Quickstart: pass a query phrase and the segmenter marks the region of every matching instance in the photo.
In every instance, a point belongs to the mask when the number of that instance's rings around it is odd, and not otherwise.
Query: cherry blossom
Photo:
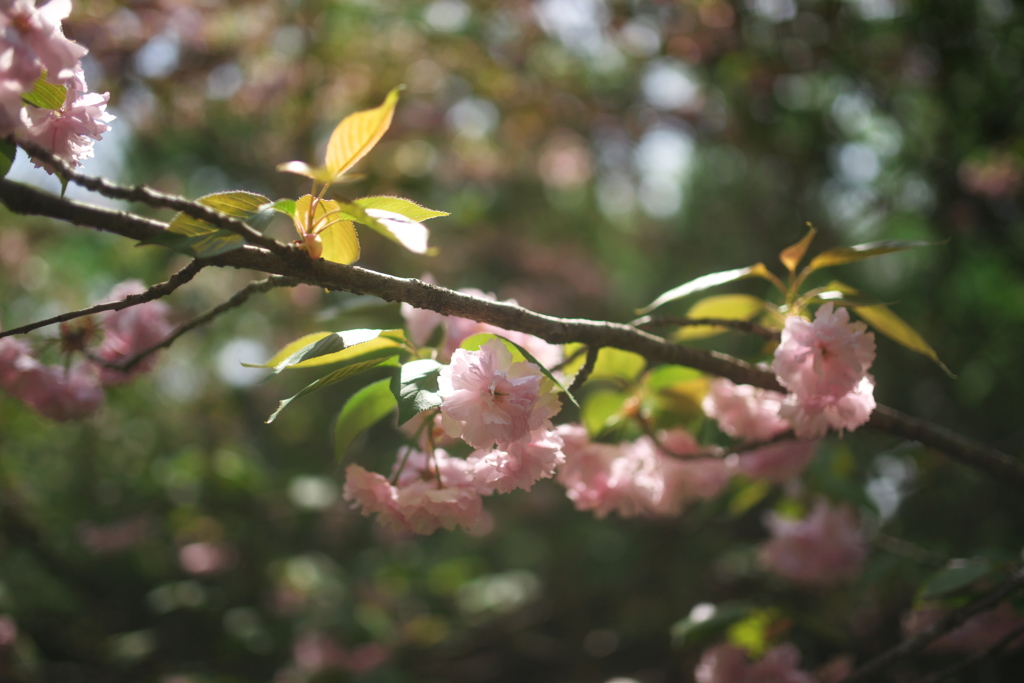
[[[101,314],[104,336],[97,353],[99,358],[109,363],[118,363],[133,357],[142,351],[164,340],[173,331],[168,319],[170,310],[166,303],[156,300]],[[122,383],[136,375],[152,368],[156,361],[156,355],[150,355],[127,372],[109,368],[100,368],[100,380],[107,385]],[[108,295],[107,300],[116,301],[145,291],[145,286],[137,280],[129,280],[116,285]]]
[[[815,678],[808,672],[799,668],[800,658],[799,650],[791,643],[784,643],[768,651],[763,658],[756,662],[749,661],[744,650],[729,644],[723,644],[710,648],[704,652],[694,672],[695,683],[815,683]]]
[[[716,420],[722,431],[734,438],[750,442],[765,441],[789,429],[789,424],[779,416],[779,410],[785,397],[783,394],[746,385],[737,385],[725,378],[715,378],[710,384],[709,391],[702,403],[703,410],[710,417]]]
[[[558,430],[565,444],[566,463],[559,472],[558,481],[566,487],[568,496],[579,510],[591,510],[599,519],[614,511],[623,517],[679,515],[688,501],[715,496],[730,478],[725,461],[711,458],[687,459],[667,455],[650,437],[642,437],[634,442],[614,445],[589,442],[582,427],[575,425],[562,425]],[[681,430],[675,430],[659,436],[661,445],[679,456],[695,454],[698,449],[695,439]]]
[[[764,568],[799,583],[810,584],[827,584],[853,579],[861,572],[867,553],[867,546],[854,511],[849,505],[832,506],[820,499],[803,520],[788,519],[771,512],[764,521],[773,538],[760,546],[758,560]]]
[[[829,396],[815,396],[805,397],[798,394],[789,394],[780,410],[780,416],[789,421],[796,436],[802,439],[815,439],[823,437],[831,427],[841,433],[845,430],[854,430],[867,422],[876,405],[873,394],[875,382],[871,375],[866,375],[851,392],[839,397]]]
[[[483,514],[481,498],[468,464],[464,460],[450,457],[445,451],[437,449],[432,459],[417,450],[410,453],[393,485],[380,474],[369,472],[358,465],[351,465],[347,468],[343,496],[366,515],[376,514],[378,521],[386,526],[419,534],[430,534],[442,527],[449,530],[459,526],[471,529]],[[403,466],[401,458],[396,466]]]
[[[108,124],[116,118],[106,111],[109,93],[100,94],[88,92],[82,70],[78,69],[66,83],[67,91],[65,102],[60,110],[34,108],[24,111],[25,137],[64,159],[73,166],[80,166],[82,160],[92,158],[94,142],[101,139],[103,134],[111,128]],[[41,162],[33,160],[36,166],[47,166]]]
[[[799,316],[789,316],[782,331],[780,344],[775,351],[772,368],[781,384],[791,392],[803,398],[833,397],[839,398],[854,390],[863,380],[875,357],[874,334],[866,331],[866,326],[863,322],[851,323],[846,308],[835,309],[831,302],[818,308],[813,323]]]
[[[814,457],[818,442],[813,440],[785,440],[741,453],[736,460],[736,467],[742,473],[752,478],[765,480],[775,483],[783,483],[798,475],[807,467]]]
[[[488,449],[496,444],[502,449],[514,442],[529,439],[531,433],[542,425],[561,408],[558,399],[551,391],[553,385],[532,362],[513,362],[511,353],[500,340],[491,339],[477,351],[456,350],[449,365],[439,372],[439,392],[443,399],[441,410],[446,431],[453,436],[459,436],[476,449]]]
[[[529,491],[534,483],[540,480],[554,476],[556,467],[565,462],[562,437],[549,424],[533,432],[528,443],[514,442],[504,450],[476,451],[467,460],[473,468],[474,477],[479,486],[491,489],[500,493],[507,493],[518,488]]]

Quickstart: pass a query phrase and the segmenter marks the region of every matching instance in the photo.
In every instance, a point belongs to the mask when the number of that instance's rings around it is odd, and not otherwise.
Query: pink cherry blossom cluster
[[[930,644],[926,651],[935,654],[957,654],[974,655],[983,653],[1024,626],[1024,617],[1009,602],[1003,602],[993,608],[975,615],[961,625]],[[906,637],[911,637],[936,624],[949,613],[950,609],[939,605],[925,603],[908,612],[902,621],[902,629]],[[1024,635],[1015,639],[1008,644],[1009,649],[1016,650],[1024,646]]]
[[[415,449],[399,460],[391,480],[353,464],[348,467],[343,496],[366,514],[375,514],[385,526],[426,535],[440,528],[473,527],[483,515],[482,496],[522,489],[529,490],[538,480],[554,476],[556,468],[564,462],[563,441],[549,420],[561,407],[552,383],[535,364],[524,361],[514,362],[511,353],[501,341],[493,338],[476,351],[455,350],[451,364],[440,370],[439,383],[441,425],[449,438],[460,438],[476,450],[463,460],[433,446],[433,431],[425,444],[430,454]],[[434,417],[426,428],[433,430]]]
[[[814,322],[798,316],[788,316],[775,354],[772,368],[781,384],[789,390],[779,414],[791,424],[796,435],[801,438],[819,438],[831,428],[839,430],[852,430],[866,423],[875,406],[873,394],[874,378],[867,372],[874,361],[876,348],[874,337],[862,322],[851,323],[846,308],[834,309],[833,303],[827,303],[817,310]]]
[[[94,413],[104,401],[103,386],[122,383],[152,366],[153,358],[146,359],[127,373],[104,365],[128,359],[170,334],[169,309],[162,301],[152,301],[121,310],[105,312],[100,317],[105,336],[93,356],[71,366],[44,364],[34,356],[30,347],[23,340],[7,337],[0,339],[0,388],[46,417],[60,421],[82,419]],[[140,281],[126,281],[116,286],[109,295],[110,299],[120,299],[146,290]]]
[[[60,24],[71,12],[71,0],[51,0],[38,9],[34,0],[6,0],[0,3],[0,137],[15,134],[39,145],[77,167],[83,159],[92,158],[94,141],[101,139],[114,117],[105,111],[110,94],[89,93],[80,60],[89,51],[65,37]],[[33,90],[34,84],[44,71],[48,83],[66,88],[66,98],[60,109],[45,109],[26,104],[22,98]]]
[[[788,519],[772,512],[767,515],[765,523],[773,537],[760,547],[758,557],[760,564],[766,569],[795,582],[810,585],[825,585],[853,579],[861,573],[867,554],[867,545],[855,513],[848,504],[835,507],[820,499],[805,518],[800,520]]]
[[[800,652],[793,644],[784,643],[768,651],[760,660],[753,662],[749,660],[744,650],[729,644],[718,645],[705,651],[694,672],[695,683],[817,683],[817,679],[809,672],[799,668],[800,660]]]
[[[831,428],[839,431],[856,429],[867,421],[875,406],[873,394],[874,378],[867,372],[875,359],[875,338],[862,322],[851,323],[848,311],[828,303],[818,309],[813,322],[796,315],[787,317],[772,366],[778,380],[790,393],[786,394],[745,386],[738,386],[726,379],[714,380],[702,405],[706,414],[716,420],[726,434],[747,442],[767,440],[791,428],[799,439],[821,438]]]

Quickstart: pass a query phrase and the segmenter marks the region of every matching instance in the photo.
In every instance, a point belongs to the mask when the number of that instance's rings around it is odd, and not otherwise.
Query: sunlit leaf
[[[394,196],[373,196],[356,199],[353,203],[365,209],[377,209],[398,214],[414,221],[420,222],[437,217],[449,216],[448,212],[433,210],[422,206],[410,200]]]
[[[732,624],[727,630],[727,639],[733,645],[746,651],[752,659],[759,659],[766,651],[771,641],[771,635],[773,627],[779,616],[778,611],[773,609],[757,609]]]
[[[699,371],[694,369],[676,365],[663,365],[653,369],[643,376],[643,385],[649,396],[649,400],[657,410],[670,413],[677,417],[698,416],[703,414],[701,404],[708,391],[711,379]]]
[[[637,311],[638,314],[645,314],[664,304],[713,287],[746,278],[753,277],[760,277],[771,282],[781,289],[781,284],[775,276],[761,262],[752,266],[708,274],[697,278],[667,291],[656,298],[652,303]]]
[[[846,264],[864,260],[876,256],[922,247],[933,246],[938,243],[923,241],[893,241],[867,243],[850,247],[840,247],[829,249],[816,255],[807,266],[807,272],[823,268]]]
[[[33,84],[32,90],[22,95],[22,100],[28,104],[36,107],[58,111],[64,106],[67,96],[67,90],[65,86],[52,84],[47,81],[47,71],[43,69],[40,75]]]
[[[848,306],[872,328],[908,349],[921,354],[929,358],[938,365],[949,377],[955,377],[939,358],[933,348],[926,342],[922,336],[900,317],[883,304],[857,305],[852,303]],[[840,292],[845,296],[856,297],[860,294],[856,289],[837,281],[832,281],[823,289]]]
[[[735,517],[741,516],[766,498],[773,488],[773,484],[766,480],[743,480],[728,502],[728,511]]]
[[[244,238],[236,233],[216,227],[207,222],[179,212],[168,226],[166,233],[146,242],[163,244],[198,257],[211,257],[241,247],[244,243]],[[245,191],[227,191],[208,195],[198,198],[197,202],[228,216],[249,222],[255,217],[257,226],[265,225],[266,219],[263,215],[263,209],[269,202],[268,198],[262,195]]]
[[[325,157],[325,166],[334,178],[339,177],[369,152],[389,128],[398,99],[399,88],[395,88],[390,91],[381,105],[373,109],[357,112],[343,119],[334,130],[329,140]]]
[[[979,580],[993,573],[995,568],[987,558],[980,558],[959,566],[942,569],[925,580],[920,590],[920,598],[926,600],[931,600],[967,587]]]
[[[400,214],[373,208],[364,208],[356,202],[350,203],[338,202],[341,217],[363,224],[414,253],[423,254],[429,253],[428,241],[429,231],[425,226]]]
[[[315,381],[293,396],[280,402],[279,406],[266,421],[267,425],[274,421],[285,407],[289,405],[294,400],[320,389],[379,366],[398,365],[398,361],[394,357],[395,353],[380,357],[347,364],[335,370]]]
[[[275,211],[294,218],[296,211],[296,201],[291,199],[280,199],[269,206]]]
[[[808,233],[799,241],[783,250],[779,255],[779,259],[791,274],[795,272],[800,262],[803,258],[810,244],[814,238],[817,232],[815,228],[810,227]]]
[[[337,201],[320,199],[315,201],[315,209],[311,210],[315,198],[308,194],[297,199],[295,207],[294,222],[300,234],[318,234],[323,244],[322,258],[336,263],[349,264],[357,260],[360,254],[360,248],[357,233],[351,221],[347,220]]]
[[[746,321],[752,320],[764,310],[764,302],[761,298],[744,294],[726,294],[709,296],[695,303],[687,312],[686,317],[692,319],[716,319]],[[728,327],[709,325],[691,325],[682,327],[671,336],[675,340],[680,341],[704,338],[728,331]]]
[[[398,424],[402,425],[423,411],[441,406],[442,399],[438,391],[438,374],[443,366],[433,359],[422,359],[403,364],[390,380],[390,389],[397,402],[399,410]]]
[[[397,407],[397,402],[390,388],[390,380],[386,378],[370,384],[352,395],[342,408],[335,422],[334,435],[334,448],[336,458],[341,462],[352,442],[363,432],[391,413]]]
[[[400,330],[357,329],[340,332],[323,332],[307,335],[290,343],[275,354],[267,363],[260,365],[246,365],[250,367],[273,368],[275,374],[287,369],[302,369],[358,360],[364,360],[398,354],[403,345],[404,333]]]

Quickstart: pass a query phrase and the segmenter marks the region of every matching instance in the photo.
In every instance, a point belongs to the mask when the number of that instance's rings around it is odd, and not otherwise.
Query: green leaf
[[[325,166],[330,172],[333,178],[339,177],[370,151],[384,135],[391,123],[401,87],[396,87],[389,92],[381,105],[375,108],[354,113],[343,119],[335,128],[328,142],[325,158]]]
[[[557,388],[566,395],[573,404],[579,407],[579,403],[575,399],[557,378],[526,349],[500,335],[488,333],[480,333],[467,338],[460,344],[460,348],[471,351],[477,350],[491,339],[500,339],[511,353],[515,363],[525,361],[536,365],[545,376],[554,383]]]
[[[339,202],[333,200],[317,199],[314,204],[314,196],[306,194],[297,200],[293,220],[300,235],[310,234],[319,235],[323,245],[322,256],[325,260],[343,264],[351,264],[360,257],[360,246],[357,233],[351,221],[343,211]]]
[[[50,84],[47,80],[47,73],[45,68],[33,84],[33,89],[27,93],[22,95],[22,100],[28,104],[35,107],[59,111],[64,106],[67,96],[67,90],[66,86]]]
[[[756,609],[734,623],[727,630],[728,641],[732,644],[745,650],[752,659],[758,659],[765,653],[771,641],[771,635],[773,627],[779,616],[778,609]]]
[[[398,404],[390,388],[390,380],[386,378],[365,386],[357,392],[345,403],[336,420],[334,430],[334,445],[335,455],[338,461],[343,460],[347,450],[357,436],[392,412]]]
[[[236,233],[217,228],[211,224],[179,212],[170,223],[166,233],[145,242],[167,246],[197,257],[210,257],[239,248],[244,244],[244,238]],[[257,224],[268,220],[264,214],[264,206],[270,202],[266,196],[244,191],[230,191],[211,194],[200,198],[195,201],[223,214],[246,221],[258,215]]]
[[[726,320],[748,321],[753,319],[764,311],[764,301],[759,297],[743,294],[711,295],[698,301],[687,312],[686,317],[692,319],[716,318]],[[689,325],[682,327],[672,335],[673,340],[680,341],[704,338],[716,335],[728,331],[728,327],[709,325]]]
[[[621,408],[632,395],[628,392],[622,392],[609,389],[598,389],[588,393],[582,403],[580,414],[580,420],[592,438],[599,436],[608,428],[613,426],[619,421]]]
[[[785,249],[779,254],[779,259],[791,274],[795,273],[797,267],[804,256],[811,242],[817,233],[816,229],[812,227],[809,224],[809,231],[803,238],[796,243]]]
[[[647,362],[644,357],[636,353],[611,347],[602,347],[598,352],[598,356],[589,379],[612,379],[633,382],[647,366]]]
[[[735,517],[739,517],[764,500],[774,487],[771,481],[760,480],[744,480],[739,488],[730,499],[727,506],[729,512]]]
[[[315,381],[293,396],[280,402],[279,406],[275,411],[266,421],[268,425],[275,420],[284,408],[296,399],[320,389],[371,369],[378,366],[387,365],[398,365],[397,360],[393,359],[395,354],[390,354],[383,357],[375,358],[349,364],[337,369]]]
[[[713,273],[701,276],[667,291],[656,298],[652,303],[637,311],[637,314],[645,314],[666,303],[680,299],[694,293],[720,285],[751,277],[760,277],[771,282],[784,291],[782,284],[761,262],[751,266]]]
[[[871,327],[909,350],[919,353],[929,358],[934,362],[951,378],[956,377],[939,358],[934,350],[917,331],[896,314],[883,304],[859,305],[852,302],[847,305]],[[848,296],[854,298],[860,295],[857,290],[841,282],[833,281],[823,289],[841,292],[844,299]]]
[[[272,365],[268,364],[259,367],[272,367],[275,375],[288,368],[308,367],[317,366],[359,359],[378,352],[398,351],[402,345],[403,334],[401,330],[358,329],[319,335],[317,339],[296,350]],[[378,343],[368,344],[376,339]]]
[[[930,576],[922,585],[920,591],[920,598],[924,600],[934,599],[967,587],[984,577],[993,573],[995,569],[991,561],[986,558],[978,558],[962,565],[944,569]]]
[[[6,176],[12,166],[17,154],[17,145],[4,139],[0,139],[0,179]]]
[[[719,639],[721,633],[737,622],[751,614],[753,608],[749,604],[740,602],[728,602],[718,605],[708,603],[702,603],[694,606],[689,615],[673,624],[670,631],[673,647],[680,648],[692,645],[699,646],[709,641]]]
[[[275,211],[294,218],[296,211],[296,201],[289,199],[280,199],[269,206]]]
[[[921,247],[934,246],[939,243],[924,241],[903,241],[894,240],[861,244],[850,247],[839,247],[826,250],[813,258],[805,270],[805,274],[818,269],[851,263],[864,260],[872,257]]]
[[[365,209],[377,209],[399,214],[413,221],[421,222],[433,218],[451,215],[447,212],[434,210],[422,206],[410,200],[394,196],[372,196],[356,199],[353,203]]]
[[[433,359],[423,359],[403,364],[390,380],[390,390],[397,401],[399,412],[398,422],[400,426],[421,412],[441,406],[442,401],[437,385],[438,374],[443,366]]]
[[[368,227],[394,242],[417,254],[427,254],[431,252],[428,246],[429,230],[420,223],[398,213],[391,212],[376,208],[364,208],[356,202],[350,203],[338,202],[340,216],[352,220]]]

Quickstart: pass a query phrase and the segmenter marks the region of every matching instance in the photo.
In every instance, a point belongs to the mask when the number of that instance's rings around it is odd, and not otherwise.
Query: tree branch
[[[23,139],[15,142],[31,156],[37,158],[55,169],[58,175],[71,181],[76,184],[110,198],[143,203],[155,208],[169,208],[241,236],[247,242],[267,249],[276,253],[285,253],[290,247],[266,237],[242,221],[187,198],[163,193],[142,185],[128,186],[121,186],[99,177],[88,176],[75,170],[63,160],[37,144]]]
[[[243,268],[293,278],[297,281],[325,288],[375,296],[386,301],[398,301],[446,315],[462,317],[537,336],[555,345],[576,342],[592,347],[608,346],[640,354],[652,362],[684,365],[743,384],[785,393],[773,374],[723,353],[697,349],[674,343],[627,324],[572,318],[559,318],[530,311],[514,304],[486,300],[412,279],[404,279],[353,266],[309,259],[305,253],[294,249],[282,254],[246,244],[237,249],[199,262],[213,266]],[[877,406],[867,426],[898,437],[913,440],[944,453],[965,464],[1024,491],[1024,463],[942,427],[881,405]],[[6,179],[0,181],[0,201],[16,213],[48,216],[141,241],[157,235],[166,228],[166,224],[129,214],[67,200]]]
[[[152,286],[142,293],[130,295],[121,300],[95,305],[87,308],[58,315],[47,319],[8,330],[0,331],[0,338],[26,333],[43,327],[68,321],[73,319],[111,310],[120,310],[154,300],[168,295],[182,285],[190,281],[206,264],[196,261],[192,261],[164,282]]]
[[[930,627],[871,660],[843,679],[839,683],[856,683],[870,679],[899,660],[918,652],[942,636],[954,630],[975,615],[993,608],[1014,593],[1024,587],[1024,569],[1018,569],[1010,578],[988,594],[955,611],[951,612]]]
[[[639,329],[648,330],[666,327],[709,326],[725,327],[748,333],[759,335],[767,339],[779,339],[780,333],[769,329],[757,323],[752,321],[712,318],[693,319],[680,316],[644,316],[635,320],[630,323]]]
[[[301,283],[297,278],[280,276],[274,276],[251,283],[223,303],[183,324],[173,333],[160,342],[145,349],[128,359],[120,362],[112,363],[96,358],[91,358],[94,362],[116,370],[128,372],[144,359],[159,350],[170,347],[176,340],[188,332],[211,321],[222,314],[240,306],[254,294],[263,293],[279,287],[292,287]]]

